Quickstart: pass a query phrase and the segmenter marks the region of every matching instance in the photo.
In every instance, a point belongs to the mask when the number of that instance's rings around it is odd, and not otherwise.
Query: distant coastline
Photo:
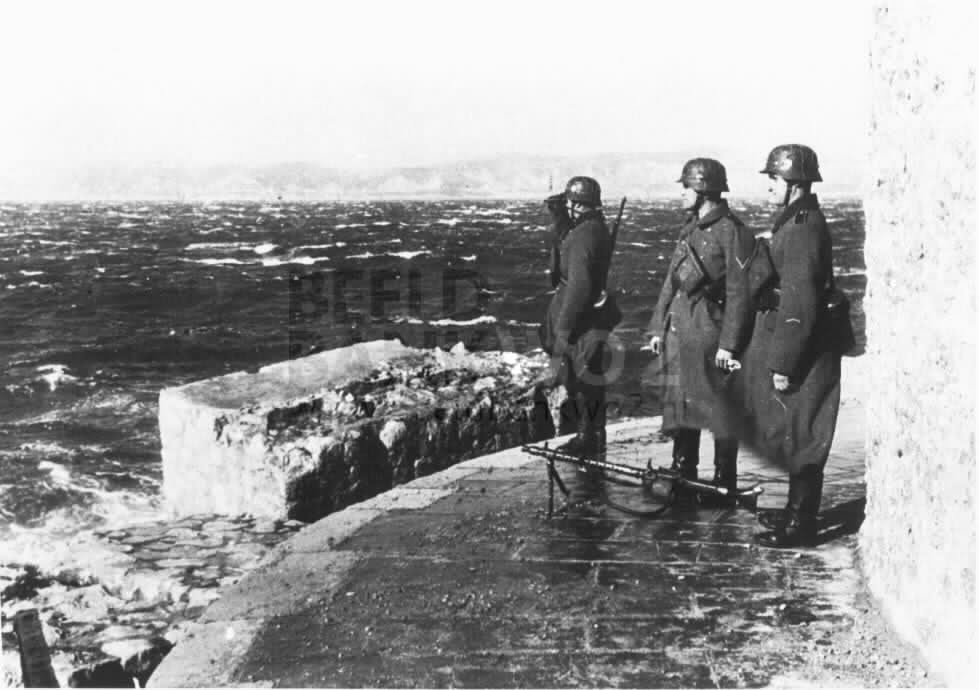
[[[332,168],[310,163],[292,163],[262,166],[220,165],[197,167],[170,164],[120,165],[108,164],[81,170],[61,169],[54,171],[27,170],[0,175],[0,199],[12,202],[203,202],[226,201],[267,203],[393,201],[526,200],[538,198],[561,188],[568,177],[575,174],[591,174],[600,180],[608,198],[625,195],[636,200],[676,199],[676,175],[684,160],[699,154],[687,152],[554,156],[514,155],[441,164],[365,170]],[[728,166],[733,199],[761,199],[755,161],[716,153]],[[825,197],[850,198],[859,196],[859,176],[853,170],[839,171],[819,190]]]

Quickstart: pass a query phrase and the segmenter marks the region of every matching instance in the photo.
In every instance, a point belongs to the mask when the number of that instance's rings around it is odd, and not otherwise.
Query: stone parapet
[[[207,513],[240,514],[311,521],[395,486],[480,454],[552,436],[562,390],[535,393],[535,382],[548,366],[545,355],[526,356],[511,352],[468,353],[461,345],[450,351],[412,349],[394,341],[373,341],[268,366],[255,373],[240,372],[161,391],[159,415],[163,465],[163,494],[171,515]]]

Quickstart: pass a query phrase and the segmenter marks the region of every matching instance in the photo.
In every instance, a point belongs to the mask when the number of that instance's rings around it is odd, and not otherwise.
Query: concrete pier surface
[[[856,534],[863,517],[863,408],[850,400],[844,404],[827,474],[819,546],[803,550],[769,550],[752,544],[757,518],[745,509],[686,507],[653,519],[632,517],[589,499],[589,481],[569,468],[563,472],[579,504],[548,520],[545,464],[515,449],[468,461],[394,489],[312,524],[287,542],[260,567],[222,595],[152,676],[150,686],[349,687],[595,687],[930,686],[942,683],[923,668],[917,655],[891,633],[866,591],[859,571]],[[626,420],[610,428],[609,459],[619,462],[669,464],[670,445],[658,436],[659,419]],[[740,464],[741,483],[763,482],[760,507],[782,507],[787,484],[782,472],[743,452]],[[615,487],[623,502],[639,489]],[[702,460],[701,475],[711,472],[710,457]]]

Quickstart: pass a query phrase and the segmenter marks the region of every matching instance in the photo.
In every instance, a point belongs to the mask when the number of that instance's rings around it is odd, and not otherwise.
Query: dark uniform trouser
[[[600,448],[604,448],[606,419],[606,388],[604,374],[604,363],[608,346],[600,331],[588,331],[570,347],[569,352],[565,354],[559,381],[564,385],[570,398],[569,403],[561,413],[567,415],[567,426],[572,427],[581,440],[595,441]]]
[[[680,472],[683,477],[696,480],[699,461],[699,453],[701,430],[696,428],[678,428],[672,432],[673,442],[673,468]],[[734,490],[737,485],[737,455],[739,448],[738,438],[714,438],[714,483]]]

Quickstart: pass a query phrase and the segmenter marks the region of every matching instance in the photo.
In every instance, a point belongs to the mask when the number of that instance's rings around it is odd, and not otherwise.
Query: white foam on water
[[[372,221],[371,224],[373,226],[377,226],[381,227],[388,226],[392,225],[393,223],[389,221]]]
[[[338,224],[334,226],[336,229],[340,229],[360,227],[366,227],[366,224],[362,223],[350,223],[348,224]]]
[[[488,323],[496,323],[498,318],[488,315],[483,315],[481,316],[467,320],[441,319],[429,322],[430,325],[439,326],[467,326]]]
[[[117,414],[127,417],[153,415],[156,406],[138,400],[134,395],[126,393],[111,393],[103,391],[95,391],[88,397],[74,403],[67,408],[63,407],[30,417],[14,421],[13,424],[20,426],[28,426],[63,421],[71,416],[111,413]]]
[[[36,271],[24,270],[20,270],[19,273],[24,276],[34,276],[43,275],[45,271]]]
[[[253,251],[257,254],[263,255],[272,252],[279,246],[272,243],[263,243],[253,248]]]
[[[246,250],[250,249],[254,246],[248,243],[234,242],[202,242],[198,243],[191,243],[185,247],[185,251],[212,250]]]
[[[379,255],[372,252],[368,251],[358,254],[354,254],[347,257],[349,259],[362,259],[371,258]]]
[[[165,517],[161,498],[157,495],[138,494],[128,491],[104,491],[89,486],[87,492],[98,496],[90,505],[73,505],[53,510],[46,514],[42,525],[28,526],[12,523],[0,527],[0,562],[13,563],[29,563],[35,565],[43,572],[55,573],[67,569],[78,569],[102,575],[104,566],[119,562],[120,554],[94,533],[93,529],[114,530],[158,521]]]
[[[230,258],[208,258],[204,259],[184,259],[185,262],[199,263],[206,265],[247,265],[252,262],[241,261],[241,260]]]
[[[54,484],[64,487],[70,486],[71,482],[71,473],[69,469],[63,465],[46,460],[43,460],[38,463],[37,469],[50,472],[50,477]]]
[[[426,250],[421,250],[417,251],[387,252],[387,255],[397,257],[408,260],[421,255],[428,254],[430,253]]]
[[[299,256],[288,259],[272,258],[266,258],[261,261],[262,265],[268,267],[273,267],[288,264],[312,265],[318,262],[329,261],[329,257],[317,257]]]
[[[296,248],[296,251],[307,249],[318,249],[341,248],[346,246],[346,242],[339,242],[315,245],[302,245]]]
[[[460,257],[463,261],[471,262],[476,260],[477,256],[474,254],[472,255]]]
[[[27,452],[37,454],[65,456],[73,455],[75,451],[56,443],[41,441],[33,441],[19,444],[18,450],[22,452]]]
[[[43,380],[48,384],[50,391],[55,391],[61,383],[77,382],[78,378],[67,373],[68,369],[67,365],[57,364],[50,364],[37,367],[36,371],[40,372],[39,380]]]
[[[436,220],[435,223],[450,226],[448,227],[453,227],[463,222],[463,220],[459,218],[453,217],[454,218]]]
[[[626,242],[625,245],[645,248],[649,247],[653,246],[651,245],[646,243],[638,242]]]

